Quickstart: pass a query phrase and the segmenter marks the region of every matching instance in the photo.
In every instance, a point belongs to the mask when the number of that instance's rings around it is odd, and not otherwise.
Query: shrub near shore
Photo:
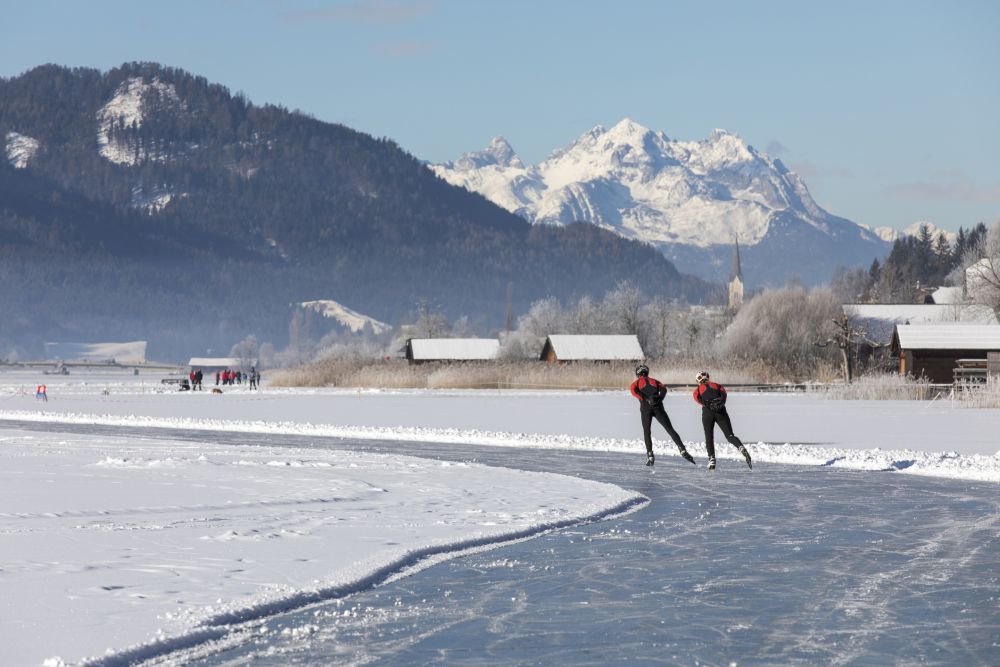
[[[634,379],[634,364],[630,362],[549,364],[537,361],[505,362],[439,362],[411,364],[403,360],[376,360],[327,358],[311,364],[272,372],[269,384],[273,386],[378,388],[479,389],[558,389],[581,390],[589,389],[626,390]],[[733,385],[796,381],[771,372],[761,362],[731,367],[715,367],[690,359],[678,360],[655,360],[648,362],[653,376],[669,385],[694,385],[697,372],[707,369],[723,383]]]

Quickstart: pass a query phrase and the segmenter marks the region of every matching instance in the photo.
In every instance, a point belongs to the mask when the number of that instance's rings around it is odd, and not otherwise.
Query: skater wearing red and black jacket
[[[728,441],[735,446],[744,457],[748,466],[752,470],[752,463],[750,455],[740,439],[734,433],[726,407],[727,393],[725,388],[721,385],[710,381],[709,372],[702,371],[697,374],[698,387],[694,390],[694,400],[702,406],[702,421],[705,433],[707,454],[709,458],[708,469],[713,471],[716,467],[714,443],[714,428],[717,423]]]
[[[662,403],[667,391],[666,387],[654,378],[649,377],[649,368],[644,364],[640,364],[635,371],[637,378],[630,387],[631,394],[639,400],[642,426],[647,454],[646,466],[653,466],[654,460],[651,432],[651,424],[654,417],[662,425],[678,447],[681,456],[690,462],[695,463],[694,459],[687,451],[679,435],[673,428]]]

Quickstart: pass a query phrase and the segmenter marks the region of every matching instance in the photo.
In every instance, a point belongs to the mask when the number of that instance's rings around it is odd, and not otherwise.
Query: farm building
[[[227,370],[244,370],[248,371],[251,367],[257,367],[257,359],[245,359],[236,357],[216,358],[202,358],[196,357],[190,359],[189,365],[192,371],[200,370],[206,373],[211,372]]]
[[[946,305],[962,304],[966,302],[964,291],[963,287],[939,287],[931,292],[929,296],[933,304]]]
[[[892,339],[895,326],[903,324],[939,324],[956,323],[990,325],[998,325],[996,314],[988,306],[964,304],[845,304],[841,308],[854,326],[864,326],[871,340],[881,343],[887,343]]]
[[[639,361],[645,357],[636,335],[548,335],[539,358],[550,363],[577,361]]]
[[[891,344],[891,351],[899,358],[899,371],[901,375],[924,376],[934,383],[953,383],[957,378],[956,369],[963,367],[980,367],[985,369],[989,363],[1000,361],[1000,325],[944,324],[925,324],[921,325],[905,324],[896,327]]]
[[[411,363],[419,363],[437,361],[460,361],[493,360],[498,356],[500,344],[498,339],[444,338],[420,339],[412,338],[407,340],[405,348],[406,359]]]

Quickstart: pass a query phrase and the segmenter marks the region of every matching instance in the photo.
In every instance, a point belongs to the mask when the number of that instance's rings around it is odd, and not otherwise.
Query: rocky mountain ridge
[[[715,130],[703,141],[677,141],[627,118],[609,129],[597,126],[536,165],[526,165],[503,137],[496,137],[485,150],[467,154],[454,161],[431,166],[444,180],[478,193],[535,224],[561,225],[581,221],[651,244],[685,270],[702,273],[706,260],[716,267],[723,267],[736,239],[747,253],[751,284],[781,284],[793,274],[812,284],[827,281],[835,265],[863,265],[888,252],[889,244],[870,229],[829,213],[815,202],[801,177],[782,164],[725,130]]]

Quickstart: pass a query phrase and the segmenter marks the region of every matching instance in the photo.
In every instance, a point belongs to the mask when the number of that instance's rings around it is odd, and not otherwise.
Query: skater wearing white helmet
[[[694,392],[694,400],[702,406],[702,421],[704,429],[707,453],[709,458],[708,469],[715,470],[716,466],[714,443],[714,428],[717,423],[728,441],[735,446],[744,457],[748,466],[752,470],[752,463],[750,455],[740,439],[734,434],[730,418],[726,409],[727,393],[725,387],[710,380],[709,372],[702,371],[697,374],[698,385]]]

